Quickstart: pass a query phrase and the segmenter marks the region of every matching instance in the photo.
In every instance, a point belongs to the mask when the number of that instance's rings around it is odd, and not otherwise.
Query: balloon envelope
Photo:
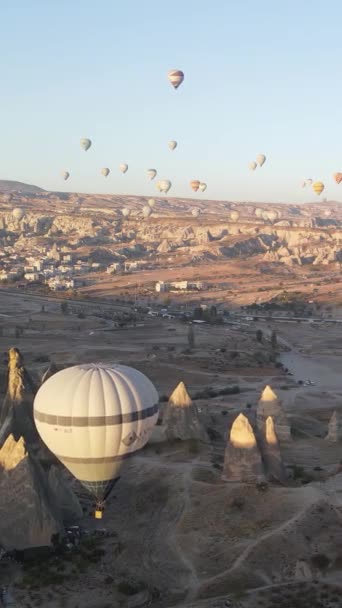
[[[203,192],[207,189],[207,184],[205,183],[200,183],[199,188],[200,191]]]
[[[198,217],[200,214],[200,209],[196,208],[193,208],[191,212],[194,217]]]
[[[156,203],[155,199],[152,198],[148,200],[147,204],[148,204],[150,208],[153,208],[154,207]]]
[[[101,170],[101,174],[106,177],[109,175],[110,171],[110,169],[108,168],[102,168]]]
[[[128,217],[130,214],[130,210],[127,208],[123,208],[122,210],[122,214],[124,217]]]
[[[342,180],[342,173],[340,172],[338,172],[333,175],[333,176],[337,184],[340,184]]]
[[[65,369],[55,374],[42,384],[34,400],[34,419],[39,435],[51,451],[80,482],[99,500],[104,499],[118,477],[123,460],[146,444],[151,434],[158,417],[158,395],[154,386],[148,378],[136,369],[121,365],[95,364],[84,364]]]
[[[193,191],[196,192],[198,191],[200,185],[200,181],[198,180],[193,180],[190,182],[190,186]]]
[[[174,150],[177,146],[178,145],[176,141],[175,140],[171,140],[168,144],[168,148],[169,146],[170,150]]]
[[[172,86],[176,89],[180,86],[184,79],[184,74],[181,70],[173,69],[168,72],[168,79]]]
[[[230,216],[232,221],[236,221],[238,220],[240,216],[239,212],[235,211],[234,211],[232,212],[231,212]]]
[[[90,139],[86,138],[82,138],[80,141],[81,148],[86,151],[91,147],[92,143]]]
[[[157,183],[157,187],[161,193],[162,192],[167,193],[170,189],[172,184],[171,183],[169,180],[161,180],[161,181]]]
[[[147,171],[147,175],[150,180],[153,180],[157,174],[157,171],[154,169],[148,169]]]
[[[263,213],[263,210],[259,208],[257,208],[256,207],[255,212],[256,217],[261,218]]]
[[[17,220],[20,221],[25,216],[25,212],[24,209],[17,207],[15,208],[14,208],[12,212],[12,216]]]
[[[319,181],[316,181],[312,186],[313,189],[316,194],[319,195],[322,193],[325,187],[323,183]]]
[[[146,219],[148,217],[152,214],[152,210],[150,206],[149,205],[145,205],[143,208],[143,215]]]
[[[68,171],[63,171],[65,172],[61,172],[63,173],[61,174],[63,178],[65,181],[69,178],[70,174]]]
[[[266,156],[263,154],[258,154],[256,158],[256,160],[257,164],[261,167],[265,163],[266,159]]]
[[[122,173],[126,173],[128,169],[128,164],[124,163],[120,163],[119,168],[119,169]]]
[[[257,168],[257,163],[254,161],[253,161],[249,163],[249,169],[253,171]]]

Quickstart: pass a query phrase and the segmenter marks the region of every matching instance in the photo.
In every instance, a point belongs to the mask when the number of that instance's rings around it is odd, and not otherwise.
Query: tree
[[[193,312],[193,319],[196,320],[202,320],[203,318],[203,309],[200,307],[196,307]]]
[[[277,335],[275,330],[273,330],[271,334],[271,345],[273,350],[276,350],[277,348]]]
[[[263,339],[263,334],[262,330],[258,329],[256,332],[256,340],[261,343],[262,343]]]
[[[69,310],[68,303],[65,301],[64,300],[61,304],[61,310],[62,314],[67,315],[68,313],[68,308]]]
[[[193,349],[195,345],[195,338],[193,324],[189,325],[188,334],[188,344],[190,349]]]

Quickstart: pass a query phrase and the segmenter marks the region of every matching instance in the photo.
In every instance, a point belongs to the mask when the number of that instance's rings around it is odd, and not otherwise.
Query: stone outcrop
[[[276,435],[280,443],[285,442],[289,442],[291,439],[291,430],[289,422],[280,402],[277,396],[271,388],[270,386],[266,386],[262,393],[257,406],[256,414],[257,426],[261,434],[263,434],[266,425],[266,421],[269,416],[271,416],[273,420]]]
[[[206,442],[209,439],[200,419],[198,410],[196,406],[192,401],[184,383],[180,382],[173,392],[165,409],[163,417],[163,425],[165,432],[165,436],[167,440],[171,440],[175,439],[182,440],[190,440],[194,439]]]
[[[264,477],[262,458],[253,429],[247,417],[241,413],[234,421],[230,431],[229,439],[226,445],[222,478],[227,481],[235,482],[254,483],[263,479]]]
[[[338,442],[342,440],[342,417],[340,413],[335,410],[332,415],[328,427],[328,432],[326,438],[326,440],[333,443]]]
[[[279,444],[274,425],[273,417],[269,416],[266,420],[262,440],[262,451],[267,477],[272,481],[278,481],[282,483],[286,482],[286,472],[282,458]]]

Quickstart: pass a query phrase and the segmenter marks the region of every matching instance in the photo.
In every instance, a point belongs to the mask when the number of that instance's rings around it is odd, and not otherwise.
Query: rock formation
[[[262,440],[262,447],[263,457],[267,475],[270,480],[275,480],[283,483],[286,479],[286,471],[283,463],[278,439],[275,431],[273,418],[270,415],[266,420],[264,430],[264,434]]]
[[[165,409],[163,417],[163,426],[165,430],[165,435],[167,440],[179,439],[180,440],[189,440],[193,439],[206,442],[208,439],[206,432],[201,422],[196,405],[193,403],[184,383],[180,382],[173,392]]]
[[[222,477],[225,480],[235,482],[254,483],[263,479],[263,466],[262,459],[253,429],[247,417],[241,413],[234,421],[230,432],[230,436],[225,450],[224,465]]]
[[[342,418],[340,413],[335,410],[332,415],[328,427],[328,433],[325,439],[333,443],[338,442],[342,440]]]
[[[273,419],[276,435],[280,443],[291,441],[291,431],[289,422],[278,398],[270,386],[267,385],[263,391],[260,399],[258,403],[256,412],[257,426],[261,434],[263,434],[267,419],[270,415]]]

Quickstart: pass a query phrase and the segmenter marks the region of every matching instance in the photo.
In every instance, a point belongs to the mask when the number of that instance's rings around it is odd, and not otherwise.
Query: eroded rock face
[[[241,413],[235,420],[232,425],[227,445],[225,451],[224,465],[222,477],[224,480],[234,482],[255,483],[264,479],[264,473],[262,459],[253,429],[246,416]]]
[[[182,440],[198,440],[208,442],[207,434],[202,424],[197,407],[192,401],[184,383],[182,381],[173,392],[165,409],[163,417],[163,425],[166,439],[169,440],[177,439]]]
[[[257,425],[261,434],[263,434],[267,419],[270,415],[273,420],[275,431],[279,443],[291,441],[291,430],[289,422],[285,413],[277,396],[271,388],[270,386],[266,386],[262,393],[262,394],[257,406]]]
[[[273,417],[269,416],[266,420],[264,430],[264,434],[262,438],[262,452],[267,476],[270,480],[277,481],[284,483],[287,477],[285,468],[283,462],[280,448],[274,425]]]
[[[325,440],[332,442],[332,443],[342,441],[342,415],[335,410],[332,415],[328,427],[328,433]]]

